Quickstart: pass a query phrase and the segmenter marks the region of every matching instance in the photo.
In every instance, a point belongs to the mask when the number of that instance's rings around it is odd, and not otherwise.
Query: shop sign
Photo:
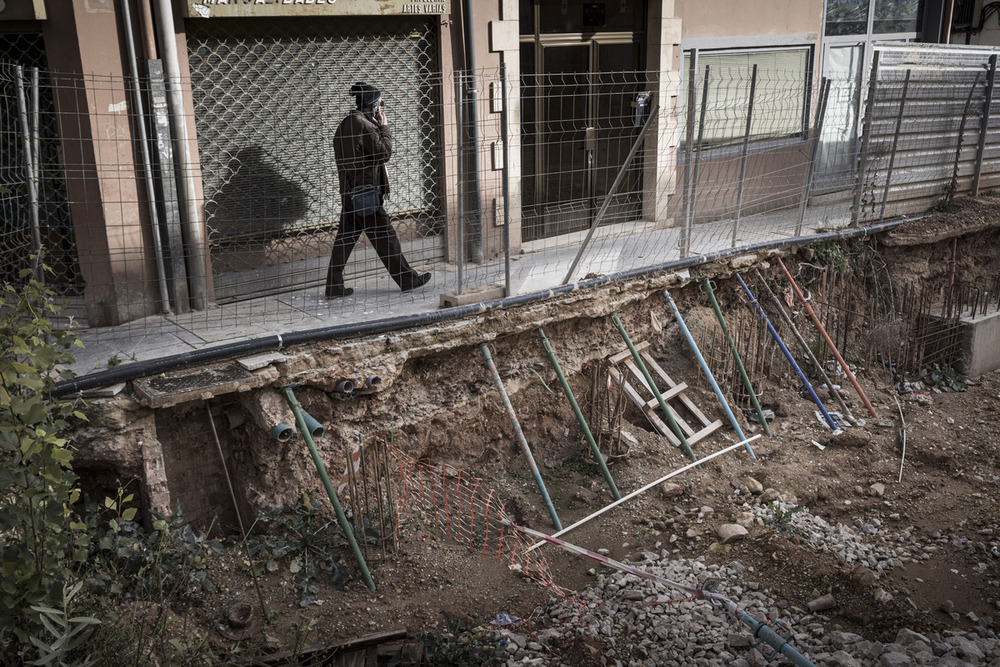
[[[239,17],[256,17],[343,15],[373,16],[386,15],[401,15],[422,16],[451,14],[451,1],[410,0],[405,2],[401,0],[186,0],[185,9],[188,18]]]
[[[9,20],[37,20],[46,19],[46,15],[44,5],[44,0],[0,0],[0,21]]]

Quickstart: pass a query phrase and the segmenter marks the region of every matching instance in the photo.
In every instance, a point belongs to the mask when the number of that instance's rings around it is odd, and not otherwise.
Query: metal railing
[[[987,49],[953,52],[894,46],[880,51],[861,118],[830,112],[850,83],[802,80],[803,73],[753,67],[692,67],[678,90],[682,103],[648,98],[660,85],[660,72],[525,75],[513,81],[498,69],[443,76],[412,33],[413,58],[403,76],[366,70],[329,72],[312,66],[300,43],[281,46],[305,64],[293,73],[257,72],[219,58],[218,41],[190,39],[191,77],[175,83],[151,73],[129,78],[68,75],[9,65],[0,66],[0,204],[3,208],[0,253],[8,282],[40,249],[55,272],[46,279],[70,304],[78,325],[115,339],[200,332],[192,345],[283,330],[374,320],[394,312],[420,313],[439,307],[438,296],[500,283],[511,296],[600,275],[620,273],[688,257],[923,211],[936,200],[992,187],[1000,181],[1000,110],[993,91],[996,55]],[[384,205],[406,257],[416,270],[433,272],[430,288],[401,294],[366,240],[355,249],[345,275],[355,295],[329,301],[323,296],[328,257],[340,221],[342,200],[332,143],[339,122],[354,106],[349,84],[365,79],[381,87],[395,144],[387,166],[392,193]],[[196,112],[184,121],[196,145],[193,174],[177,174],[159,100],[165,86],[178,86]],[[207,253],[191,256],[183,233],[184,215],[176,184],[178,177],[194,177]],[[831,161],[831,150],[852,150],[850,177],[839,180],[841,196],[830,196],[829,181],[814,192],[816,169]],[[208,308],[194,310],[186,296],[190,268],[201,261],[209,269]],[[141,160],[139,127],[146,130],[150,158]]]

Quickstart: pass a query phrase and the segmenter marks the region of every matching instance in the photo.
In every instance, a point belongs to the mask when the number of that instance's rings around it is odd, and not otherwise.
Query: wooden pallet
[[[722,420],[710,421],[698,407],[684,393],[687,388],[686,383],[675,383],[648,352],[649,342],[643,341],[634,346],[654,379],[658,377],[667,388],[660,393],[671,415],[677,423],[689,445],[693,445],[722,426]],[[663,422],[659,414],[659,402],[647,384],[644,375],[635,362],[629,349],[610,357],[611,366],[609,371],[613,380],[622,386],[627,396],[645,413],[651,424],[675,446],[681,446],[680,440],[669,426]],[[683,418],[671,404],[672,400],[679,401],[697,422],[695,428]]]

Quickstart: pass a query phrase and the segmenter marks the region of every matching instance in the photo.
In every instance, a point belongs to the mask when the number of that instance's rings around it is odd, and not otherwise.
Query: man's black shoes
[[[354,293],[354,289],[342,286],[334,287],[330,287],[328,286],[325,293],[326,299],[330,300],[350,296]]]
[[[432,274],[428,272],[418,275],[411,283],[407,284],[401,285],[401,291],[407,292],[421,287],[430,281]]]

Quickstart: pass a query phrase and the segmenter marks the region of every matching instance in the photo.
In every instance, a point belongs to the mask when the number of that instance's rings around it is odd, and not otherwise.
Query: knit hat
[[[354,95],[356,99],[358,109],[362,109],[373,106],[381,97],[381,92],[375,87],[369,84],[362,82],[357,82],[350,88],[350,94]]]

